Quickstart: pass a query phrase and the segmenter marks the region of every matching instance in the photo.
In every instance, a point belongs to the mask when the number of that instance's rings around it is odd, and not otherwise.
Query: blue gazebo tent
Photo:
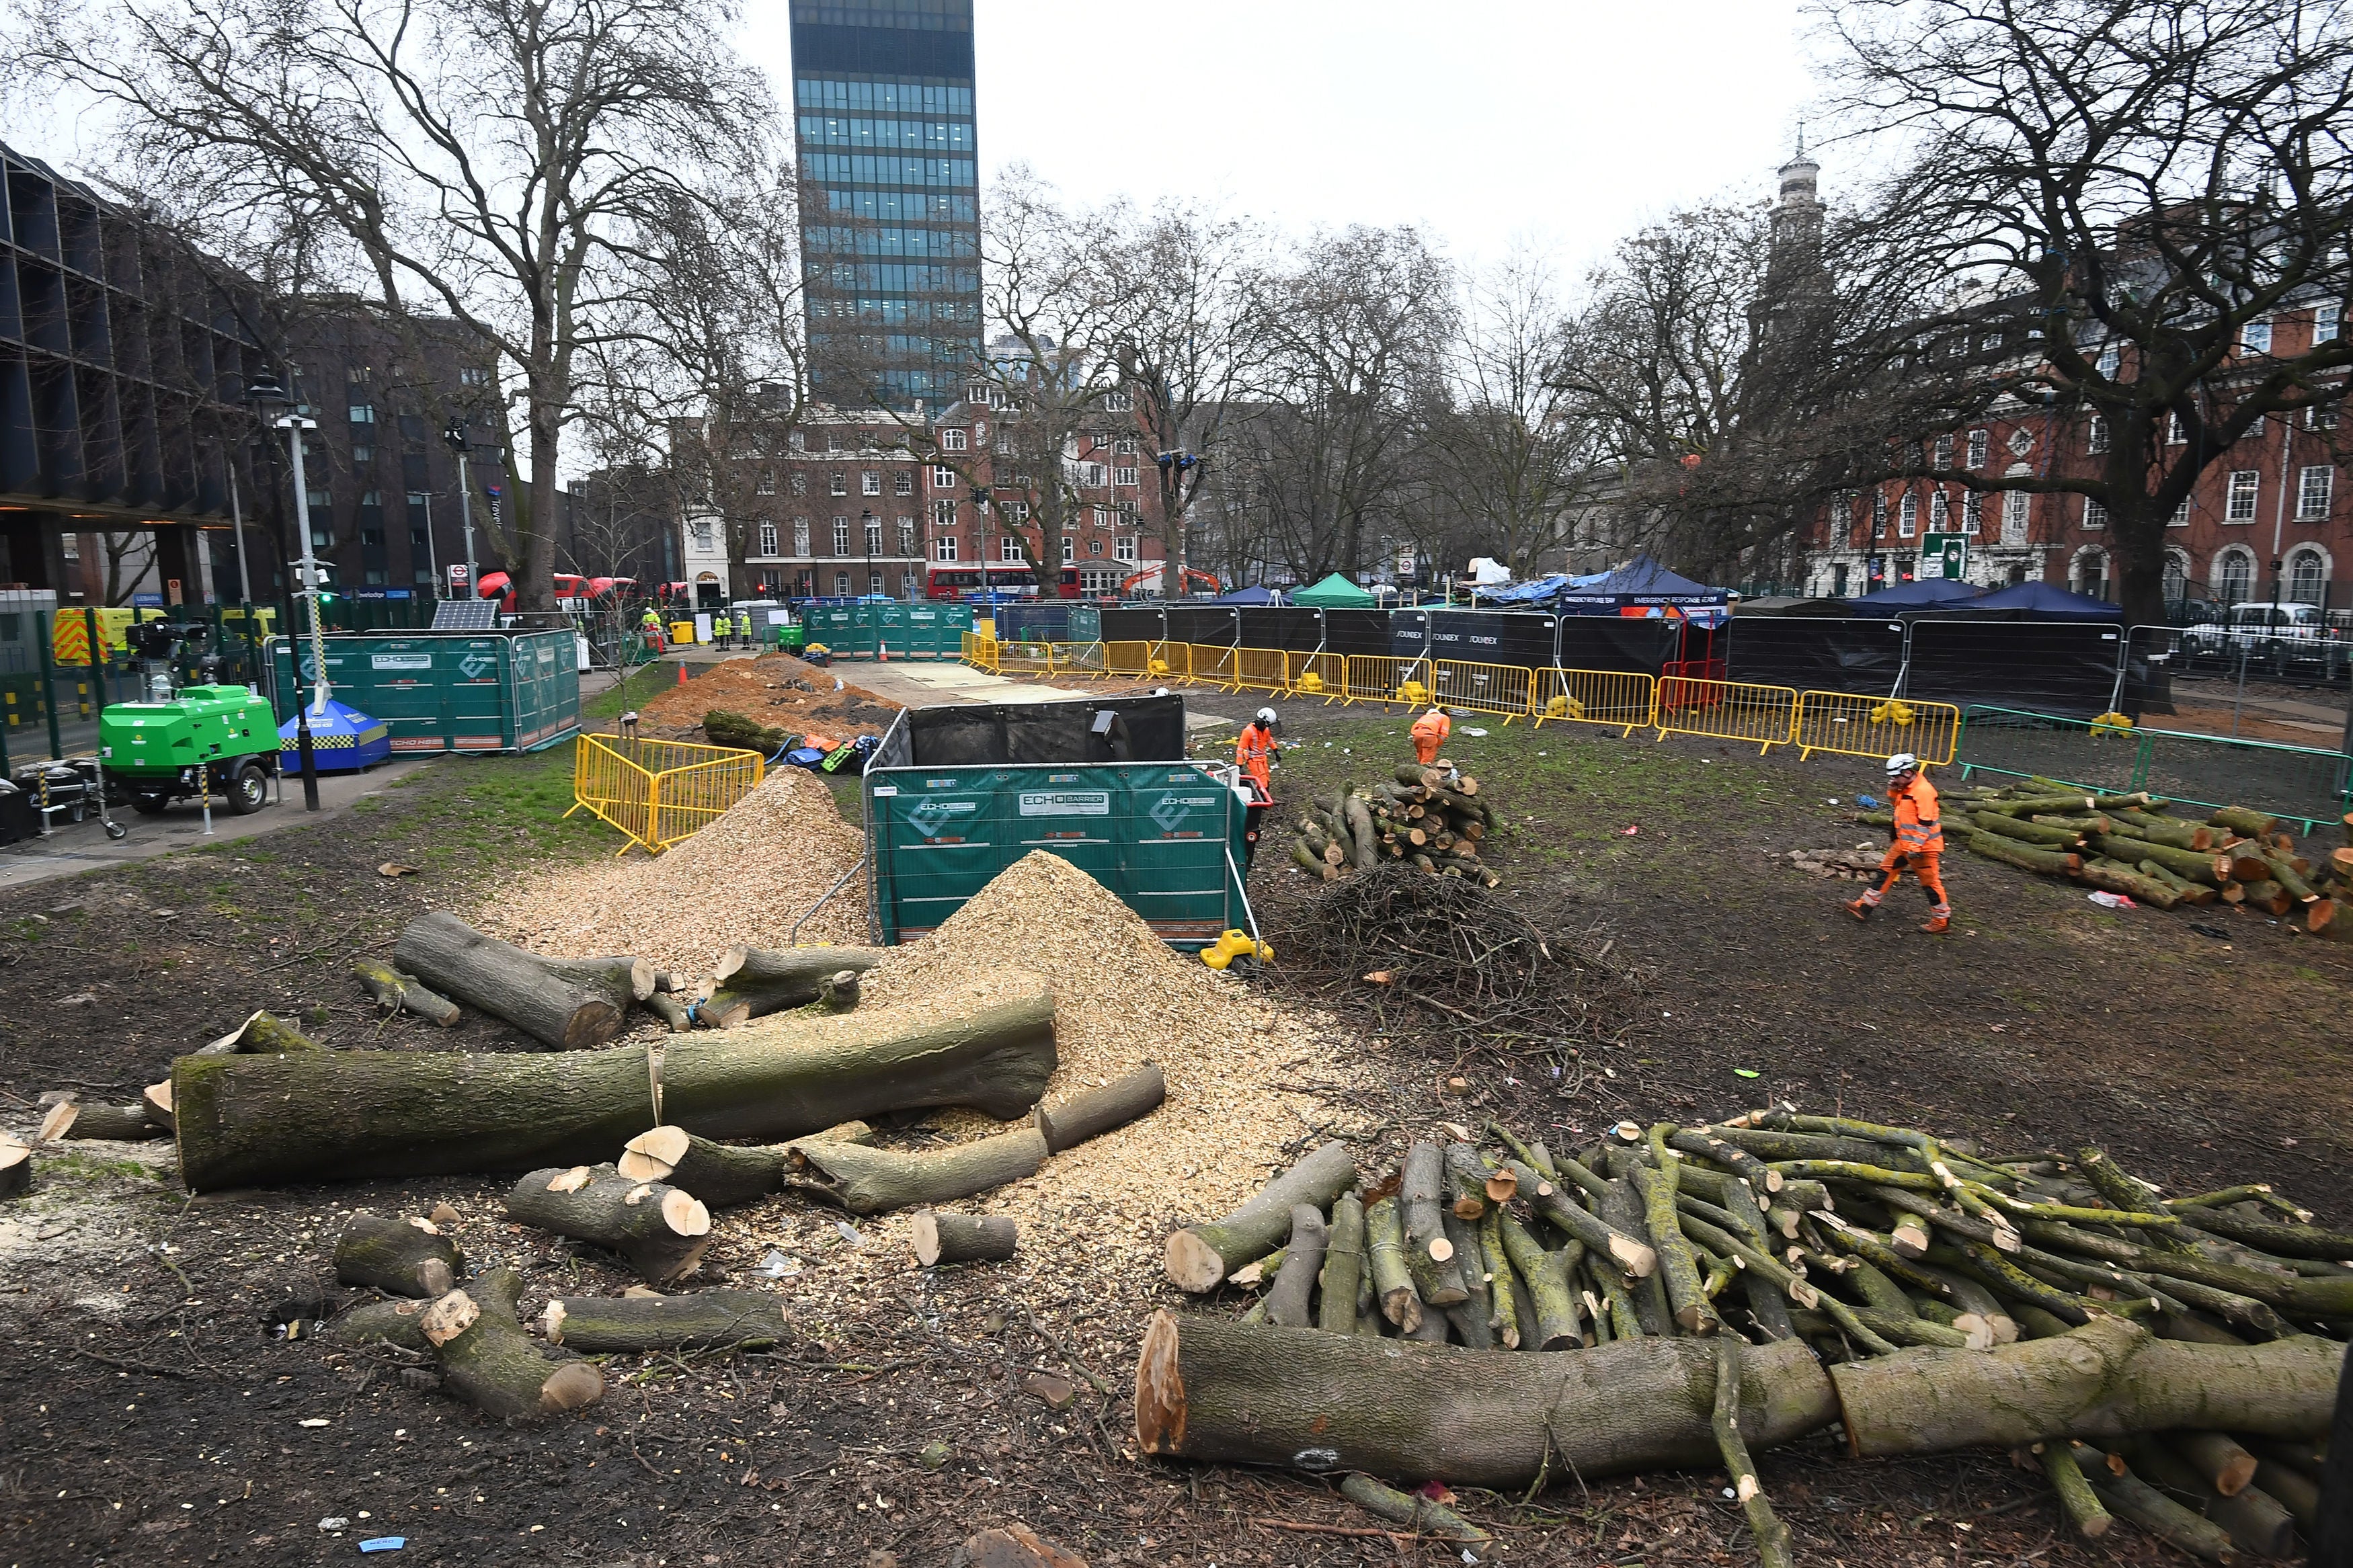
[[[2082,595],[2042,582],[2027,582],[1999,589],[1949,607],[1970,612],[2010,613],[2029,620],[2119,623],[2123,615],[2118,605]]]
[[[1215,605],[1257,606],[1281,605],[1284,601],[1278,592],[1261,586],[1250,586],[1239,589],[1208,601]]]
[[[1727,593],[1725,589],[1709,587],[1673,573],[1645,555],[1615,571],[1563,589],[1553,598],[1553,608],[1563,615],[1678,616],[1696,626],[1712,627],[1722,624],[1727,612]]]
[[[1886,611],[1928,608],[1956,608],[1979,598],[1985,591],[1978,586],[1954,579],[1926,578],[1885,588],[1852,600],[1857,610],[1867,614]]]
[[[363,771],[388,759],[391,751],[388,724],[330,698],[323,712],[312,711],[310,716],[314,769],[322,773]],[[290,718],[280,726],[280,767],[287,772],[298,772],[301,765],[296,718]]]

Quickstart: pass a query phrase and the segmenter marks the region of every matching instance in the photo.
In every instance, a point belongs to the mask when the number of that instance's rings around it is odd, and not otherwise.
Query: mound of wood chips
[[[977,1209],[1014,1215],[1038,1238],[1113,1235],[1128,1238],[1110,1261],[1123,1274],[1139,1259],[1148,1274],[1169,1226],[1217,1215],[1246,1198],[1295,1155],[1284,1151],[1313,1130],[1354,1127],[1354,1111],[1336,1112],[1308,1085],[1351,1087],[1355,1071],[1321,1041],[1321,1019],[1277,1009],[1157,938],[1141,918],[1093,879],[1053,854],[1036,850],[1006,870],[928,937],[892,952],[865,978],[865,1007],[892,1006],[956,984],[1001,983],[1011,971],[1030,971],[1053,985],[1059,1067],[1046,1094],[1049,1101],[1108,1082],[1149,1059],[1164,1070],[1167,1102],[1142,1121],[1051,1158],[1038,1176],[976,1200]],[[958,1142],[1003,1129],[967,1110],[937,1113],[932,1124]]]
[[[803,769],[781,766],[737,806],[660,856],[548,868],[496,892],[472,918],[478,928],[532,951],[562,958],[633,952],[657,966],[700,979],[731,946],[785,947],[796,921],[860,858],[862,833],[842,818],[828,786]],[[863,896],[853,882],[802,929],[801,942],[857,943],[866,941]]]

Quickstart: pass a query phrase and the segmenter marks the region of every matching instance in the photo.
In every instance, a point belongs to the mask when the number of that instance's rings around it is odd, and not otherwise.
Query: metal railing
[[[1535,671],[1526,667],[1442,659],[1433,661],[1431,679],[1435,700],[1448,706],[1502,716],[1505,723],[1534,715],[1533,699]]]
[[[1662,741],[1669,732],[1757,743],[1763,755],[1774,745],[1792,743],[1798,693],[1793,688],[1667,676],[1658,682],[1651,723]]]
[[[1953,759],[1961,727],[1961,710],[1949,703],[1904,700],[1810,689],[1800,694],[1793,718],[1791,742],[1799,748],[1801,761],[1817,752],[1880,759],[1908,751],[1927,763],[1948,765]]]
[[[1654,717],[1657,683],[1652,677],[1637,672],[1552,669],[1540,671],[1534,700],[1534,722],[1539,729],[1544,722],[1574,722],[1620,728],[1623,737],[1638,727],[1649,727]]]
[[[631,843],[656,854],[686,838],[737,804],[759,785],[765,774],[765,760],[756,752],[678,742],[585,733],[577,738],[575,755],[575,804],[565,816],[586,809],[623,834],[629,841],[617,854],[626,854]]]
[[[1429,658],[1351,655],[1346,657],[1346,700],[1414,705],[1428,704],[1433,691]]]
[[[1322,652],[1290,654],[1289,684],[1293,696],[1323,699],[1327,707],[1333,701],[1349,701],[1346,670],[1346,656]]]

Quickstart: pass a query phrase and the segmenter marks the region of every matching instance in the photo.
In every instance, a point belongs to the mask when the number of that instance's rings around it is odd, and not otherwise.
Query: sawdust
[[[902,705],[848,682],[836,689],[837,675],[786,654],[721,660],[684,685],[670,687],[639,707],[639,732],[669,738],[700,738],[704,713],[715,709],[737,712],[758,722],[798,734],[815,729],[840,742],[862,732],[881,733]]]
[[[1164,1071],[1168,1099],[1151,1116],[1050,1159],[1038,1176],[975,1199],[973,1206],[1022,1221],[1024,1253],[1037,1244],[1090,1270],[1109,1269],[1134,1282],[1157,1274],[1161,1246],[1169,1228],[1226,1213],[1294,1159],[1303,1136],[1316,1142],[1356,1125],[1354,1111],[1335,1111],[1310,1084],[1346,1089],[1357,1075],[1324,1035],[1327,1020],[1267,1006],[1238,984],[1166,945],[1134,912],[1094,879],[1057,856],[1037,850],[1006,870],[929,937],[893,952],[867,976],[865,1006],[892,1006],[955,984],[1030,971],[1054,987],[1059,1068],[1047,1090],[1048,1102],[1112,1080],[1149,1059]],[[965,1110],[937,1113],[931,1124],[957,1142],[1003,1130],[1001,1125]]]
[[[863,834],[842,818],[828,787],[802,768],[778,767],[738,805],[661,856],[549,868],[496,891],[473,918],[479,929],[547,956],[574,957],[634,952],[660,968],[701,979],[726,949],[737,945],[786,947],[795,923],[860,858]],[[801,930],[802,943],[862,943],[866,930],[863,897],[853,881]]]

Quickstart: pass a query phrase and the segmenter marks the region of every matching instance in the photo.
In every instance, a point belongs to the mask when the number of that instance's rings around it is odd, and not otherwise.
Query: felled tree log
[[[1655,1131],[1651,1140],[1657,1169],[1634,1164],[1630,1173],[1645,1203],[1647,1224],[1677,1326],[1689,1334],[1712,1335],[1721,1328],[1721,1321],[1701,1287],[1702,1282],[1676,1207],[1680,1157],[1663,1147],[1662,1134]]]
[[[1968,835],[1966,841],[1972,852],[2024,869],[2048,875],[2072,877],[2081,867],[2081,857],[2072,853],[2041,850],[1994,834],[1978,831]]]
[[[824,1199],[857,1215],[871,1215],[943,1203],[985,1192],[1035,1174],[1048,1154],[1046,1143],[1033,1127],[944,1148],[914,1153],[819,1140],[801,1140],[784,1146],[786,1187]]]
[[[629,1140],[615,1164],[619,1174],[632,1181],[661,1181],[685,1191],[711,1208],[733,1206],[781,1191],[787,1160],[780,1148],[733,1146],[696,1136],[673,1124],[653,1128]]]
[[[1442,1228],[1440,1197],[1444,1157],[1436,1144],[1419,1141],[1409,1147],[1402,1166],[1398,1201],[1404,1227],[1407,1262],[1418,1293],[1425,1305],[1444,1308],[1457,1306],[1467,1299],[1468,1291],[1456,1261],[1453,1244]]]
[[[399,1296],[436,1298],[447,1293],[463,1274],[463,1259],[454,1242],[432,1220],[414,1215],[396,1220],[362,1213],[353,1215],[337,1243],[333,1258],[338,1280],[346,1285],[376,1288]]]
[[[1354,1469],[1408,1483],[1442,1477],[1451,1485],[1523,1489],[1540,1474],[1592,1476],[1710,1464],[1717,1453],[1711,1420],[1715,1385],[1715,1348],[1697,1341],[1641,1338],[1565,1354],[1508,1354],[1288,1331],[1196,1318],[1177,1319],[1164,1311],[1154,1314],[1139,1356],[1134,1405],[1142,1450],[1217,1463],[1262,1464],[1322,1472]],[[1739,1426],[1753,1447],[1767,1447],[1826,1426],[1838,1414],[1828,1380],[1805,1344],[1791,1342],[1740,1348]]]
[[[1441,1225],[1454,1252],[1454,1260],[1467,1293],[1464,1302],[1445,1309],[1457,1342],[1474,1349],[1493,1349],[1496,1345],[1493,1287],[1486,1269],[1478,1227],[1450,1211],[1441,1211]]]
[[[2234,1560],[2233,1543],[2224,1531],[2127,1469],[2120,1475],[2107,1467],[2107,1456],[2093,1447],[2078,1445],[2075,1451],[2100,1502],[2109,1512],[2126,1520],[2153,1536],[2192,1554],[2224,1563]]]
[[[1351,795],[1342,802],[1343,824],[1350,836],[1352,865],[1358,870],[1370,870],[1376,859],[1371,816],[1366,804]]]
[[[2275,831],[2278,826],[2278,819],[2265,813],[2239,807],[2224,806],[2214,811],[2206,820],[2210,826],[2226,828],[2245,837],[2259,839]]]
[[[181,1058],[174,1065],[181,1178],[193,1190],[315,1179],[429,1174],[599,1162],[654,1123],[648,1051],[632,1047],[560,1058],[519,1053],[332,1052],[281,1057]],[[953,995],[910,1016],[900,1010],[791,1020],[751,1031],[670,1037],[661,1059],[662,1108],[668,1121],[705,1137],[789,1139],[888,1110],[963,1103],[1008,1121],[1032,1107],[1055,1067],[1050,989],[1043,980],[969,992],[970,1010],[952,1015]]]
[[[2158,879],[2126,868],[2119,862],[2091,861],[2084,864],[2077,873],[2079,879],[2106,890],[2126,895],[2140,902],[2166,910],[2173,909],[2180,900],[2170,886]]]
[[[2044,826],[1999,812],[1978,811],[1971,814],[1970,819],[1978,829],[2005,837],[2017,839],[2034,846],[2070,850],[2080,847],[2084,843],[2084,834],[2079,830]]]
[[[547,1342],[586,1353],[761,1347],[779,1342],[787,1325],[784,1304],[777,1296],[749,1290],[705,1290],[673,1296],[570,1297],[551,1299],[540,1318],[541,1333]]]
[[[1008,1215],[970,1215],[927,1210],[913,1215],[911,1224],[913,1250],[922,1267],[973,1261],[1000,1261],[1012,1257],[1018,1243],[1018,1223]]]
[[[18,1196],[29,1189],[32,1169],[29,1147],[13,1135],[0,1132],[0,1199]]]
[[[166,1136],[166,1131],[149,1120],[144,1107],[83,1104],[67,1100],[50,1107],[42,1119],[36,1137],[40,1142],[66,1139],[97,1139],[124,1141],[137,1141]]]
[[[1159,1068],[1147,1062],[1108,1085],[1082,1091],[1051,1105],[1040,1103],[1034,1113],[1034,1124],[1051,1153],[1057,1153],[1141,1118],[1165,1102],[1166,1080]]]
[[[1425,1312],[1407,1264],[1403,1225],[1396,1198],[1388,1195],[1366,1205],[1365,1212],[1366,1268],[1381,1315],[1405,1333],[1412,1334],[1421,1327]]]
[[[2161,882],[2172,890],[2179,902],[2198,906],[2211,905],[2220,895],[2215,888],[2192,882],[2156,861],[2143,858],[2135,868],[2143,875]]]
[[[2010,1448],[2057,1435],[2095,1437],[2191,1426],[2295,1438],[2313,1438],[2329,1428],[2341,1344],[2305,1335],[2254,1346],[2219,1346],[2160,1340],[2126,1319],[2103,1315],[2064,1335],[1976,1351],[1869,1357],[1831,1369],[1851,1449],[1860,1458],[1926,1453],[1980,1446]]]
[[[1535,1311],[1535,1322],[1520,1324],[1522,1347],[1538,1351],[1573,1350],[1584,1342],[1578,1309],[1572,1283],[1577,1247],[1556,1252],[1546,1249],[1507,1210],[1496,1215],[1501,1239],[1515,1276],[1524,1283]]]
[[[1362,1202],[1355,1193],[1346,1193],[1334,1201],[1320,1281],[1321,1292],[1317,1326],[1324,1331],[1346,1334],[1356,1332],[1360,1283],[1364,1275],[1365,1218]]]
[[[1304,1328],[1315,1326],[1310,1315],[1311,1295],[1318,1279],[1328,1241],[1328,1231],[1323,1214],[1313,1205],[1303,1203],[1293,1205],[1289,1245],[1286,1250],[1286,1267],[1265,1297],[1266,1321],[1280,1327]]]
[[[170,1133],[175,1130],[175,1100],[172,1083],[168,1080],[149,1085],[142,1092],[141,1108],[147,1120],[159,1129]]]
[[[2115,820],[2133,836],[2179,849],[2195,852],[2208,852],[2218,847],[2222,837],[2212,827],[2155,815],[2137,808],[2126,808],[2115,813]]]
[[[660,1285],[692,1273],[712,1239],[709,1210],[691,1194],[665,1184],[631,1181],[610,1166],[543,1169],[524,1174],[505,1199],[506,1212],[517,1221],[598,1246],[621,1257],[648,1283]]]
[[[511,1024],[545,1045],[563,1049],[584,1049],[605,1044],[619,1031],[627,1007],[652,994],[654,971],[643,959],[548,960],[478,932],[448,911],[431,911],[408,923],[394,951],[396,969],[418,976],[428,987]]]
[[[733,1027],[751,1018],[818,1001],[824,983],[843,971],[860,974],[881,960],[881,949],[817,946],[777,951],[735,947],[720,956],[698,1012],[710,1017],[718,1027]]]
[[[1514,1161],[1504,1166],[1517,1178],[1517,1195],[1530,1204],[1535,1212],[1599,1255],[1607,1256],[1620,1270],[1638,1279],[1651,1277],[1658,1266],[1656,1250],[1650,1243],[1577,1205],[1552,1182],[1521,1162]]]
[[[329,1339],[346,1344],[390,1343],[421,1353],[431,1353],[434,1348],[423,1332],[423,1315],[433,1303],[427,1300],[406,1298],[365,1302],[350,1310],[330,1322],[324,1331]]]
[[[430,989],[414,976],[403,974],[391,966],[375,961],[365,961],[353,967],[352,974],[379,1006],[388,1012],[405,1009],[438,1026],[447,1028],[459,1021],[462,1011],[446,997]]]
[[[498,1268],[474,1280],[470,1290],[453,1290],[432,1304],[421,1316],[424,1336],[435,1347],[448,1393],[511,1425],[526,1425],[594,1403],[605,1393],[605,1377],[593,1363],[582,1360],[551,1360],[522,1329],[515,1316],[523,1283],[512,1270]]]
[[[267,1011],[256,1011],[237,1029],[212,1041],[190,1054],[204,1056],[243,1054],[282,1054],[324,1050],[329,1048]]]
[[[659,989],[646,1000],[645,1005],[666,1024],[673,1033],[688,1033],[694,1027],[694,1018],[688,1006],[674,995]]]
[[[1180,1289],[1198,1294],[1213,1289],[1231,1271],[1271,1252],[1288,1237],[1291,1206],[1301,1202],[1324,1208],[1356,1182],[1356,1165],[1346,1145],[1335,1141],[1321,1145],[1223,1219],[1183,1228],[1169,1236],[1164,1262],[1167,1278]]]
[[[1472,1524],[1452,1510],[1428,1499],[1392,1489],[1360,1472],[1345,1477],[1339,1488],[1343,1496],[1377,1517],[1407,1527],[1417,1535],[1482,1544],[1492,1539],[1490,1533]]]
[[[2181,850],[2147,840],[2110,834],[2091,836],[2093,846],[2102,853],[2137,866],[2142,860],[2153,860],[2187,880],[2218,888],[2226,877],[2214,854]]]

